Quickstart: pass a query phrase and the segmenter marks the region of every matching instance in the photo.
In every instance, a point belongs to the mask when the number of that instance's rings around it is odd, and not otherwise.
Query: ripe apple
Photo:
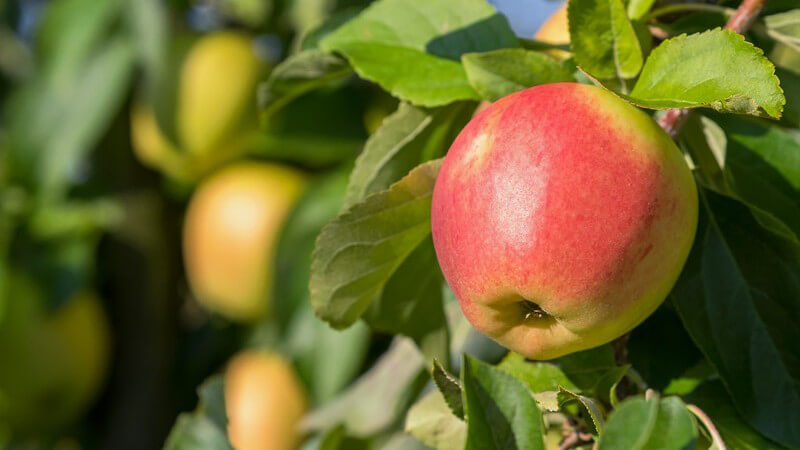
[[[97,297],[90,293],[82,293],[75,296],[64,305],[51,312],[45,306],[41,292],[31,280],[20,274],[14,274],[11,278],[5,314],[0,321],[0,424],[6,424],[17,433],[25,434],[55,431],[70,424],[79,418],[94,401],[104,381],[110,356],[110,332],[108,322]]]
[[[228,422],[228,436],[234,448],[248,450],[292,450],[296,448],[301,436],[297,426],[307,407],[306,395],[291,366],[280,356],[263,351],[249,350],[236,355],[229,364],[225,376],[225,399]]]
[[[177,108],[177,128],[183,149],[191,154],[198,155],[217,150],[235,130],[246,125],[255,125],[255,86],[264,68],[254,50],[252,39],[246,35],[233,32],[221,32],[208,35],[193,45],[182,67]]]
[[[650,117],[604,89],[572,83],[559,83],[531,88],[502,98],[471,120],[452,144],[436,181],[432,202],[432,231],[438,261],[467,318],[478,329],[510,349],[534,359],[549,359],[609,342],[633,328],[656,309],[675,283],[690,250],[697,223],[697,194],[692,175],[678,148]]]
[[[197,298],[205,306],[233,320],[252,321],[262,318],[268,310],[273,283],[273,259],[281,229],[294,204],[303,191],[306,183],[303,174],[290,168],[268,163],[244,162],[225,167],[201,185],[191,200],[186,215],[184,229],[184,257],[188,279]]]

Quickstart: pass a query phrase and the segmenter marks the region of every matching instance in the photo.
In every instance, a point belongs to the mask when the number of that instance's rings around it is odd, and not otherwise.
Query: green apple
[[[97,297],[89,293],[78,294],[54,311],[47,311],[40,289],[24,275],[14,273],[10,278],[6,313],[0,321],[0,423],[6,423],[13,431],[24,434],[55,431],[72,423],[81,417],[92,404],[101,388],[107,371],[110,354],[110,331],[106,316]]]
[[[301,436],[297,427],[307,408],[306,394],[291,366],[279,355],[257,350],[248,350],[235,356],[228,365],[225,375],[225,398],[229,439],[235,448],[253,450],[292,450],[296,448]]]
[[[232,320],[253,321],[260,319],[268,312],[273,284],[273,263],[278,239],[283,225],[296,201],[304,190],[306,183],[304,175],[294,169],[269,163],[243,162],[224,168],[202,184],[191,199],[185,219],[183,242],[184,260],[189,281],[193,291],[200,303]]]
[[[432,200],[432,230],[436,253],[442,270],[468,318],[476,328],[508,348],[533,359],[549,359],[609,342],[633,328],[656,309],[671,289],[683,267],[694,238],[698,215],[697,194],[693,176],[678,148],[650,117],[602,88],[571,83],[559,83],[531,88],[502,98],[472,119],[452,144],[437,179]]]

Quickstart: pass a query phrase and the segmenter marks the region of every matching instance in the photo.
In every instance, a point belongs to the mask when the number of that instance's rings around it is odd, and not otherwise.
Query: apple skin
[[[32,280],[21,274],[13,274],[9,283],[7,312],[0,321],[0,424],[6,424],[16,433],[23,435],[54,432],[70,425],[81,417],[96,398],[106,377],[110,355],[110,327],[99,300],[94,294],[85,292],[75,295],[64,305],[53,311],[47,310],[40,290]]]
[[[268,312],[273,284],[273,262],[280,231],[292,208],[306,186],[306,177],[296,170],[275,164],[256,162],[242,162],[226,167],[214,174],[198,188],[188,206],[184,227],[184,259],[188,278],[193,291],[200,303],[232,320],[244,322],[257,321]]]
[[[248,450],[292,450],[296,448],[301,436],[297,427],[307,408],[306,394],[293,369],[283,358],[275,354],[257,350],[247,350],[234,357],[229,364],[225,376],[225,397],[229,438],[234,448]]]
[[[693,176],[677,147],[650,117],[605,90],[586,85],[559,83],[531,88],[502,98],[474,118],[462,131],[449,150],[435,184],[432,202],[432,233],[438,261],[468,320],[478,329],[507,348],[533,359],[549,359],[604,344],[632,329],[656,309],[676,281],[692,245],[697,223],[697,194]],[[544,314],[532,313],[526,300],[539,306]]]
[[[244,34],[233,32],[220,32],[207,35],[194,44],[182,66],[177,109],[177,129],[182,148],[192,155],[200,155],[217,150],[234,131],[241,128],[255,127],[255,86],[265,67],[255,53],[252,39]]]

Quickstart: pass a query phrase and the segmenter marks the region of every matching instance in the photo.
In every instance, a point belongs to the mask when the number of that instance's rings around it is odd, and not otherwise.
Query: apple
[[[202,184],[193,196],[188,207],[184,224],[183,249],[186,271],[192,290],[200,303],[232,320],[245,322],[258,320],[268,312],[273,284],[273,262],[280,231],[293,206],[305,188],[306,180],[303,174],[291,168],[263,162],[241,162],[224,168]]]
[[[542,25],[534,36],[535,40],[554,45],[568,45],[570,42],[570,37],[568,23],[567,7],[566,4],[553,13]],[[547,53],[560,59],[565,59],[569,57],[569,53],[565,51],[556,49],[547,50]]]
[[[71,424],[81,417],[91,405],[102,387],[107,372],[110,355],[110,331],[108,322],[99,300],[95,295],[86,292],[78,294],[52,312],[47,309],[41,292],[32,280],[21,274],[13,274],[10,280],[5,314],[0,321],[0,424],[5,424],[17,433],[26,434],[56,431]]]
[[[131,110],[130,120],[133,149],[135,154],[143,164],[160,170],[174,178],[185,181],[195,179],[221,163],[236,157],[249,143],[248,139],[257,133],[255,90],[258,80],[265,71],[266,66],[255,53],[252,39],[245,34],[234,32],[216,32],[199,39],[191,48],[182,64],[178,81],[179,87],[176,103],[176,115],[177,141],[170,140],[159,126],[152,105],[143,99],[138,100]]]
[[[249,36],[234,32],[218,32],[206,36],[193,45],[182,66],[177,107],[177,129],[183,148],[191,154],[198,155],[217,150],[235,130],[246,125],[255,125],[255,87],[264,67],[255,52],[252,40]]]
[[[301,436],[297,427],[307,408],[306,394],[293,369],[282,357],[268,352],[256,350],[249,350],[236,355],[228,365],[225,375],[225,399],[228,422],[228,437],[234,448],[249,450],[291,450],[296,448]]]
[[[677,147],[649,116],[604,89],[573,83],[558,83],[531,88],[500,99],[470,121],[450,147],[435,184],[432,201],[432,233],[438,261],[468,320],[479,330],[511,350],[534,359],[550,359],[603,344],[629,331],[652,313],[665,298],[678,277],[693,242],[698,216],[697,193],[691,172]]]

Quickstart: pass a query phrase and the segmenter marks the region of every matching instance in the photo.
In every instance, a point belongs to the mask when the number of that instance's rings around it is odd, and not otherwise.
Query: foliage
[[[739,2],[715,4],[645,0],[570,0],[568,7],[570,46],[555,54],[550,47],[514,33],[508,19],[486,0],[299,0],[295,2],[111,0],[51,0],[32,34],[19,23],[21,1],[0,2],[0,328],[8,296],[11,274],[24,271],[40,283],[49,307],[57,308],[82,289],[107,293],[120,351],[106,395],[94,415],[109,414],[109,429],[121,423],[156,429],[154,408],[173,425],[168,437],[154,430],[140,447],[229,449],[223,378],[215,374],[241,348],[270,348],[290,360],[308,392],[311,410],[300,425],[306,449],[546,449],[572,442],[573,448],[624,449],[718,448],[720,437],[729,449],[800,448],[800,174],[800,9],[791,1],[774,0],[744,36],[720,27]],[[431,199],[437,173],[452,141],[482,105],[536,85],[574,81],[602,87],[658,119],[666,108],[693,110],[674,138],[693,171],[700,197],[700,221],[691,255],[667,301],[651,317],[619,341],[550,361],[532,361],[504,351],[469,327],[439,269],[431,237]],[[187,291],[180,258],[181,217],[189,196],[202,177],[233,159],[273,160],[306,170],[311,186],[284,224],[274,250],[275,312],[259,323],[233,324],[199,309]],[[183,57],[198,35],[230,26],[255,36],[272,67],[253,94],[252,128],[231,140],[203,165],[151,172],[133,160],[127,123],[133,104],[148,104],[165,141],[175,143],[176,89]],[[62,437],[18,434],[0,424],[0,442],[30,447]],[[78,425],[58,433],[95,443],[101,433]],[[189,164],[177,144],[178,164]],[[371,113],[379,126],[364,125]]]

